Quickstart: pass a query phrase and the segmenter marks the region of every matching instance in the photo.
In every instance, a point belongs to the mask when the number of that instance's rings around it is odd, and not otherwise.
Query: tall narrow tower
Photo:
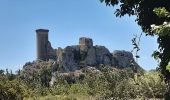
[[[47,52],[48,38],[48,34],[49,30],[45,29],[37,29],[36,32],[37,48],[37,60],[44,60],[44,61],[48,60],[48,56],[47,58],[48,55]]]

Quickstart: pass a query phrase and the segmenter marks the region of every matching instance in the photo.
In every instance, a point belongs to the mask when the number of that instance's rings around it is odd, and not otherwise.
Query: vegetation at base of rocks
[[[84,78],[73,83],[69,83],[68,80],[63,77],[59,76],[56,77],[56,81],[52,87],[50,87],[42,82],[41,79],[37,79],[38,77],[37,78],[33,80],[27,79],[29,80],[23,79],[19,76],[21,75],[16,74],[14,79],[10,79],[11,75],[6,73],[2,70],[1,69],[2,73],[0,75],[0,93],[1,91],[0,99],[3,100],[23,100],[21,99],[28,100],[50,100],[54,99],[69,100],[80,100],[84,98],[88,98],[92,100],[102,99],[134,99],[138,98],[142,99],[151,98],[163,98],[166,88],[164,81],[160,78],[159,74],[161,73],[154,71],[146,72],[139,74],[137,79],[133,78],[133,72],[129,71],[132,69],[112,69],[106,66],[101,66],[100,69],[101,73],[98,73],[98,74],[88,71],[85,72]],[[47,73],[42,73],[45,74]]]

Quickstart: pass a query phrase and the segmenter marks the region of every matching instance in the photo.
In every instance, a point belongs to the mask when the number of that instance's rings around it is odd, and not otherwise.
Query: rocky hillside
[[[94,46],[93,47],[93,43],[92,39],[84,37],[83,37],[79,39],[79,45],[69,46],[65,47],[64,49],[60,48],[59,48],[56,50],[57,54],[55,64],[55,68],[54,66],[53,71],[63,71],[65,72],[72,71],[83,68],[84,67],[88,66],[92,66],[96,67],[102,64],[104,65],[108,65],[114,67],[122,68],[129,67],[133,64],[134,66],[139,67],[139,66],[134,60],[132,53],[127,51],[121,50],[116,50],[111,53],[110,52],[106,47],[98,45]]]
[[[79,45],[68,46],[63,49],[61,48],[55,49],[56,53],[56,57],[55,59],[51,59],[49,60],[51,64],[54,73],[56,71],[64,72],[68,72],[78,70],[87,66],[97,67],[100,65],[107,65],[113,67],[120,68],[124,68],[132,66],[139,67],[139,66],[134,60],[132,53],[127,51],[121,50],[116,50],[111,53],[110,52],[106,47],[98,45],[93,46],[93,40],[89,38],[83,37],[79,39]],[[24,65],[24,68],[28,70],[29,68],[33,68],[36,66],[40,66],[39,63],[40,62],[46,62],[44,61],[37,60],[32,63],[28,63]],[[51,49],[52,49],[51,45],[50,48]]]
[[[57,52],[56,53],[55,59],[50,59],[47,61],[38,60],[31,62],[26,63],[23,67],[22,74],[23,77],[27,77],[27,78],[34,75],[35,74],[47,69],[51,71],[52,79],[51,78],[52,81],[56,79],[54,77],[59,74],[62,75],[70,75],[67,73],[79,74],[81,73],[82,75],[82,69],[85,69],[90,70],[95,72],[97,71],[98,72],[99,67],[102,66],[107,66],[111,68],[121,68],[119,69],[131,67],[133,70],[136,69],[140,68],[140,67],[135,61],[131,52],[126,51],[122,50],[116,50],[111,53],[110,52],[106,47],[98,45],[93,46],[93,40],[89,38],[83,37],[79,39],[79,45],[68,46],[62,49],[63,48],[59,48],[54,50],[53,49],[50,45],[50,49],[53,51]],[[53,53],[54,56],[54,52]]]

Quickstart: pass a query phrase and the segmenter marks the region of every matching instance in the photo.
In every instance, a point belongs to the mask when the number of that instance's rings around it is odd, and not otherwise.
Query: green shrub
[[[84,95],[88,95],[89,88],[87,84],[83,84],[77,83],[76,84],[72,84],[69,90],[69,94],[75,94]]]

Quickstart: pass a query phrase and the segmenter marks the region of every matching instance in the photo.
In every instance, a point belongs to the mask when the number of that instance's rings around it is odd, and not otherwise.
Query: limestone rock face
[[[115,67],[119,67],[118,64],[118,59],[117,61],[116,57],[112,56],[111,61],[111,65]]]
[[[56,50],[52,48],[51,44],[48,40],[47,49],[47,55],[48,59],[56,59]]]
[[[111,65],[111,54],[108,49],[103,46],[95,46],[96,50],[96,59],[98,64]]]
[[[56,69],[56,71],[60,71],[65,72],[78,70],[87,66],[94,66],[96,67],[100,65],[100,64],[107,65],[115,67],[123,68],[127,67],[131,67],[130,66],[132,62],[135,66],[139,66],[134,60],[132,53],[127,51],[121,50],[116,50],[112,53],[106,48],[103,46],[98,46],[100,45],[93,46],[93,44],[92,39],[82,37],[84,38],[80,38],[79,45],[69,46],[63,49],[62,48],[58,48],[56,51],[56,64],[54,69]]]
[[[63,49],[62,48],[58,48],[56,51],[57,57],[57,62],[61,62],[62,60],[63,53]]]
[[[113,53],[113,57],[114,57],[116,61],[117,59],[117,65],[115,66],[126,68],[124,67],[129,67],[132,63],[136,65],[134,66],[140,66],[138,65],[137,64],[134,60],[132,53],[127,51],[121,50],[115,50]]]
[[[76,52],[75,54],[75,48],[71,47],[72,46],[67,46],[63,51],[59,50],[58,53],[58,59],[57,59],[59,66],[57,67],[61,67],[63,71],[72,71],[76,70],[78,66],[75,59],[76,54],[75,56]]]
[[[93,66],[97,65],[96,52],[96,51],[95,47],[92,47],[88,49],[87,55],[85,59],[85,61],[86,65],[90,65]]]

